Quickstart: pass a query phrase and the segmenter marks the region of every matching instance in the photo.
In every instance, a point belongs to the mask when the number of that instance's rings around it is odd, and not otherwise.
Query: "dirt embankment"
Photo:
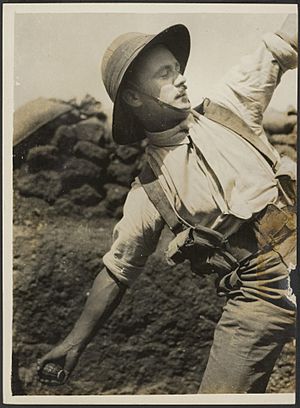
[[[121,304],[86,349],[68,383],[60,387],[50,388],[39,384],[35,374],[36,359],[58,342],[70,331],[83,306],[93,281],[102,266],[102,257],[110,246],[113,226],[122,213],[122,207],[131,182],[141,168],[143,161],[143,144],[129,147],[116,147],[111,141],[105,118],[95,100],[89,96],[80,104],[74,105],[74,109],[48,128],[44,126],[31,136],[31,144],[21,146],[15,151],[14,184],[14,280],[13,367],[12,386],[14,394],[47,395],[196,393],[205,367],[215,325],[220,316],[224,299],[216,297],[213,277],[195,277],[186,263],[172,269],[166,264],[163,253],[171,233],[164,230],[157,252],[150,258],[143,274],[128,291]],[[288,344],[274,371],[268,388],[268,392],[292,392],[294,388],[294,344]],[[266,126],[270,139],[280,152],[295,158],[295,124],[286,125],[294,112],[285,113],[285,124],[276,132]]]

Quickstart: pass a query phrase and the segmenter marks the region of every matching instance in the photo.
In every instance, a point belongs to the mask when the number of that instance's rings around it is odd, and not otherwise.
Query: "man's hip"
[[[281,209],[271,203],[260,215],[249,223],[244,224],[236,234],[229,239],[231,252],[239,262],[239,267],[224,276],[220,272],[218,280],[218,293],[231,297],[241,294],[248,298],[256,298],[263,299],[285,309],[294,310],[296,305],[296,300],[290,284],[290,274],[296,263],[296,215],[293,207],[286,207]]]

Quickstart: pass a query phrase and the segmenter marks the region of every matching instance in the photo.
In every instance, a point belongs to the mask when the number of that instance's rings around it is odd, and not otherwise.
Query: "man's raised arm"
[[[252,53],[242,58],[239,64],[231,69],[212,91],[212,93],[207,96],[219,104],[229,109],[242,118],[259,137],[263,134],[262,122],[263,114],[269,103],[275,90],[281,79],[282,74],[288,70],[297,67],[298,56],[297,49],[297,19],[296,15],[288,15],[280,29],[274,33],[267,33],[263,36],[261,45]]]

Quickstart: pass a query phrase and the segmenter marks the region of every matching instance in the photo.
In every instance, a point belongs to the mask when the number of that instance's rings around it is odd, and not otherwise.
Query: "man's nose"
[[[176,77],[174,81],[174,85],[177,87],[184,85],[186,83],[186,79],[180,72],[177,77]]]

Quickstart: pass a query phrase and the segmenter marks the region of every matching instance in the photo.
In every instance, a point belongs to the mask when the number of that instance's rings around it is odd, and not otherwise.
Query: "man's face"
[[[135,82],[141,92],[159,99],[163,102],[179,109],[190,110],[191,105],[186,92],[186,80],[180,72],[180,67],[179,63],[170,51],[164,45],[156,45],[148,50],[140,59],[136,68]],[[147,103],[147,97],[141,93],[141,97],[144,103]]]

